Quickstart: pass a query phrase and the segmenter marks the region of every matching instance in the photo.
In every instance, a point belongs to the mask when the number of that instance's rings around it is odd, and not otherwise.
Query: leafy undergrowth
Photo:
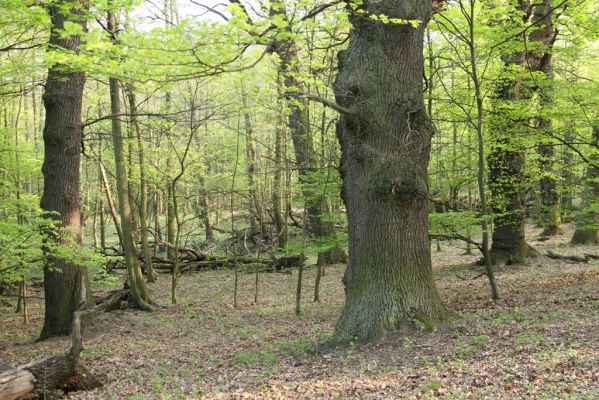
[[[335,349],[320,346],[330,337],[344,300],[341,279],[343,266],[328,267],[323,278],[320,304],[311,302],[315,272],[312,267],[306,272],[302,317],[296,317],[293,312],[296,274],[261,274],[258,304],[253,303],[253,274],[240,274],[240,300],[237,310],[232,307],[233,272],[229,271],[209,271],[183,276],[180,280],[180,304],[151,313],[125,309],[99,316],[85,334],[84,364],[105,383],[103,387],[90,392],[71,393],[68,397],[79,399],[163,399],[180,398],[239,399],[275,398],[280,399],[381,399],[414,398],[476,399],[549,398],[599,399],[599,262],[576,264],[540,256],[523,265],[502,267],[496,275],[504,299],[494,303],[490,298],[485,278],[470,279],[479,274],[480,268],[472,265],[478,256],[464,256],[460,244],[443,243],[443,253],[433,253],[438,286],[447,304],[463,316],[434,334],[416,333],[391,334],[374,344]],[[34,343],[42,322],[40,300],[32,304],[30,323],[26,327],[10,308],[0,308],[0,359],[15,365],[45,355],[65,351],[70,344],[66,338]],[[531,242],[543,255],[548,248],[563,254],[597,253],[597,248],[572,247],[565,244],[571,231],[548,242]],[[151,287],[162,304],[168,304],[170,278],[164,275]]]

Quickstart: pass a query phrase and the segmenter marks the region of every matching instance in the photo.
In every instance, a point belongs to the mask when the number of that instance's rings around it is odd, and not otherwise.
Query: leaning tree
[[[433,330],[437,323],[446,319],[449,314],[438,294],[433,277],[428,234],[428,191],[427,174],[433,128],[424,106],[422,77],[424,71],[423,46],[425,27],[438,4],[430,0],[383,1],[348,4],[351,28],[348,48],[338,54],[339,71],[334,87],[338,109],[341,113],[337,128],[342,154],[340,169],[343,181],[342,195],[347,211],[349,238],[349,262],[344,276],[346,303],[336,329],[334,341],[341,343],[356,339],[361,341],[375,339],[386,332],[406,328],[424,328]]]

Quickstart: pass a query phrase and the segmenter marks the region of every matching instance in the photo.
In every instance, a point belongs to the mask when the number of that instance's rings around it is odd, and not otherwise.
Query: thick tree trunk
[[[587,167],[586,182],[587,186],[583,203],[583,212],[578,217],[576,230],[571,240],[571,244],[599,244],[599,151],[599,124],[593,127],[592,147],[594,152],[590,158],[592,163]]]
[[[528,121],[520,115],[522,111],[512,105],[523,100],[531,100],[538,84],[536,81],[528,82],[522,76],[503,82],[494,105],[494,117],[491,129],[492,139],[491,152],[488,158],[489,172],[489,182],[493,198],[493,209],[498,215],[494,220],[495,227],[491,252],[494,263],[520,263],[528,256],[538,254],[525,242],[525,207],[523,181],[524,158],[519,141],[526,136]],[[526,1],[518,1],[524,23],[530,22],[541,28],[533,30],[528,39],[541,48],[529,52],[521,50],[508,55],[504,59],[506,66],[517,65],[531,72],[541,72],[551,75],[551,49],[557,33],[552,25],[551,1],[547,0],[534,5]],[[542,207],[550,213],[543,218],[553,218],[553,226],[557,223],[553,209],[557,208],[557,195],[549,193],[556,182],[548,182],[554,178],[548,174],[541,189],[546,190],[544,202],[551,202],[551,207]],[[551,162],[546,152],[544,156],[546,165]],[[547,234],[558,227],[548,227]],[[524,32],[519,38],[526,40]],[[546,129],[549,121],[544,121]]]
[[[48,216],[58,220],[61,226],[67,228],[72,235],[75,243],[81,244],[81,230],[79,185],[80,181],[80,152],[82,135],[81,112],[85,73],[73,71],[63,65],[56,65],[49,69],[43,99],[46,115],[43,134],[44,140],[44,162],[42,168],[44,184],[41,206],[45,211],[52,212]],[[69,334],[73,313],[80,307],[83,278],[82,269],[70,262],[49,256],[44,271],[45,311],[44,323],[40,338]],[[66,17],[62,12],[63,3],[59,2],[49,7],[52,26],[49,41],[50,47],[62,48],[75,53],[80,45],[80,37],[76,35],[66,39],[60,37],[66,21],[79,24],[86,30],[86,24],[82,16],[83,9],[72,9]]]
[[[206,241],[214,241],[214,234],[211,221],[210,214],[210,203],[206,189],[205,180],[203,176],[199,177],[200,189],[199,197],[200,205],[200,218],[204,223],[205,233],[205,237]]]
[[[554,148],[551,144],[541,144],[536,148],[540,158],[539,160],[542,177],[539,183],[541,202],[542,224],[544,229],[542,234],[552,236],[561,232],[560,226],[561,224],[560,199],[557,188],[557,182],[555,177],[554,164],[555,153]],[[549,121],[541,120],[541,128],[546,122],[549,126],[545,129],[550,129],[550,125]]]
[[[515,126],[508,122],[505,115],[501,115],[497,118],[503,118],[507,126],[497,123],[493,124],[493,129],[497,130],[492,141],[488,158],[489,174],[489,184],[492,196],[491,204],[495,215],[494,221],[494,230],[492,235],[491,258],[494,264],[510,264],[519,263],[525,260],[528,254],[529,247],[525,239],[525,223],[524,192],[521,186],[523,179],[524,157],[521,151],[515,149],[507,137],[509,130],[508,126]],[[500,106],[495,106],[496,113]],[[516,125],[519,123],[511,121]]]
[[[542,177],[539,183],[541,206],[540,212],[542,225],[544,228],[543,235],[555,235],[560,233],[561,220],[560,215],[560,200],[557,190],[557,181],[554,166],[555,154],[553,145],[546,139],[553,127],[550,119],[541,115],[538,119],[537,129],[542,137],[536,151],[539,155],[539,166]],[[543,73],[545,77],[539,97],[540,112],[551,108],[553,101],[552,90],[553,80],[552,51],[557,32],[552,23],[553,17],[551,10],[551,0],[546,0],[542,3],[536,4],[533,10],[533,23],[538,25],[538,29],[533,30],[529,38],[530,42],[538,46],[544,46],[534,51],[528,53],[528,69],[534,72],[538,71]]]
[[[519,110],[515,110],[511,103],[522,99],[523,83],[520,77],[504,79],[498,86],[498,93],[493,102],[493,107],[489,121],[490,146],[487,160],[489,172],[488,184],[491,192],[491,199],[490,204],[495,217],[493,221],[494,229],[492,237],[491,257],[494,264],[510,264],[519,263],[525,260],[529,253],[530,246],[526,243],[525,234],[525,207],[523,181],[524,155],[520,148],[518,141],[525,136],[528,121],[522,117]],[[523,68],[526,67],[526,51],[516,51],[502,57],[506,67],[517,65]],[[523,14],[523,21],[527,22],[530,17],[530,6],[527,2],[519,1],[519,7]],[[524,33],[520,39],[525,40]]]
[[[377,338],[386,332],[404,328],[422,328],[433,331],[436,324],[446,319],[449,314],[439,297],[433,277],[428,236],[428,194],[427,173],[433,128],[426,114],[423,98],[423,35],[431,12],[432,2],[415,0],[399,2],[384,0],[364,6],[365,12],[375,14],[382,13],[391,18],[414,19],[421,21],[417,29],[408,24],[387,24],[371,20],[360,14],[352,14],[349,48],[339,54],[339,73],[335,83],[336,100],[346,111],[338,122],[338,135],[342,148],[341,171],[343,182],[342,196],[346,204],[349,233],[349,262],[344,278],[346,289],[346,303],[336,329],[334,341],[342,343],[357,339],[362,341]]]

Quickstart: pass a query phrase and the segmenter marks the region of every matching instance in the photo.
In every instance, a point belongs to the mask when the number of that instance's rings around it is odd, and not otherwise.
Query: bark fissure
[[[436,324],[446,319],[449,314],[438,294],[433,278],[428,233],[428,190],[427,173],[433,128],[425,112],[422,82],[424,65],[423,52],[424,30],[430,16],[432,1],[409,1],[400,3],[385,1],[364,6],[369,13],[384,13],[391,18],[416,19],[422,22],[415,28],[410,25],[385,24],[369,20],[360,15],[352,15],[349,48],[339,54],[339,73],[334,86],[337,104],[359,111],[354,114],[340,116],[337,129],[342,151],[340,170],[343,181],[342,194],[347,210],[349,238],[349,261],[344,278],[346,289],[346,304],[336,328],[334,341],[342,343],[356,339],[367,340],[378,338],[386,332],[405,328],[434,330]]]

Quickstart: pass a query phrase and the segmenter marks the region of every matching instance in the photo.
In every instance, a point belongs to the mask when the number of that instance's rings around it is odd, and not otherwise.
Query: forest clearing
[[[521,265],[503,267],[496,272],[505,298],[497,303],[490,300],[484,278],[470,279],[479,274],[475,256],[463,256],[463,247],[443,243],[443,252],[433,254],[435,274],[442,299],[461,316],[433,335],[423,332],[390,334],[374,344],[335,349],[326,346],[343,305],[342,264],[328,267],[322,281],[321,302],[313,303],[311,297],[316,268],[306,270],[302,317],[294,316],[295,270],[292,274],[268,273],[260,275],[260,291],[257,304],[253,302],[254,282],[252,274],[241,274],[239,308],[233,308],[233,270],[207,271],[186,275],[181,284],[179,305],[167,307],[151,314],[128,309],[100,315],[84,336],[83,363],[106,385],[93,391],[70,393],[69,399],[168,399],[172,398],[239,399],[385,399],[413,398],[474,399],[551,398],[598,399],[599,390],[599,262],[576,263],[540,256]],[[21,319],[8,308],[1,308],[0,321],[3,327],[0,358],[17,365],[42,356],[66,351],[71,344],[66,338],[35,343],[43,318],[43,306],[39,301],[31,305],[30,325],[23,326]],[[564,234],[549,242],[534,243],[541,253],[551,250],[567,255],[581,255],[596,248],[563,244]],[[151,287],[160,303],[169,303],[169,276],[162,275]]]
[[[599,399],[599,0],[51,0],[0,0],[0,400],[48,399],[293,398]]]

